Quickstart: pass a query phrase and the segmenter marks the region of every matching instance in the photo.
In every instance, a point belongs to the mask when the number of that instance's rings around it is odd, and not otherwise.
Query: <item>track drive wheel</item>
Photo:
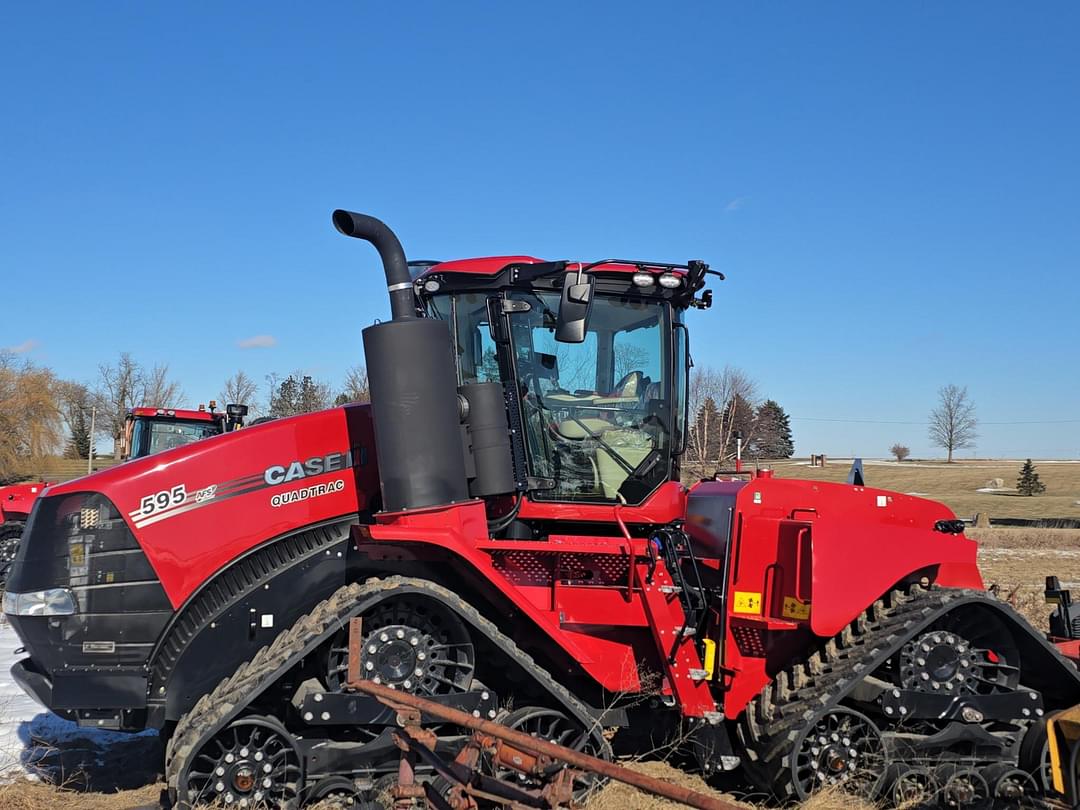
[[[886,771],[887,759],[879,730],[870,718],[858,712],[838,706],[820,717],[814,725],[804,730],[795,745],[790,764],[791,776],[798,799],[805,799],[820,789],[832,787],[841,789],[845,792],[872,799],[878,791],[883,775]]]
[[[363,616],[363,638],[360,666],[365,677],[412,694],[431,696],[470,691],[475,667],[475,650],[463,621],[451,611],[423,598],[406,597],[383,601]],[[348,632],[346,628],[334,638],[330,646],[326,680],[330,691],[341,691],[347,678],[348,664]]]
[[[7,522],[0,525],[0,589],[4,588],[9,571],[18,551],[25,524],[18,522]]]
[[[300,806],[300,794],[303,783],[302,761],[292,736],[275,717],[251,715],[235,720],[210,739],[192,759],[187,771],[181,775],[178,785],[179,807],[186,808],[207,805],[241,808],[272,808],[276,810],[293,810]]]

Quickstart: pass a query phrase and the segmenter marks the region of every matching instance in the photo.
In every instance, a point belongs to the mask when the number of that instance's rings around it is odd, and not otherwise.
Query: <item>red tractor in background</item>
[[[740,769],[754,786],[788,802],[830,785],[899,803],[924,790],[955,806],[1035,796],[1047,787],[1045,713],[1080,702],[1080,675],[1052,644],[982,586],[974,543],[947,507],[921,498],[861,486],[775,479],[767,473],[683,486],[679,466],[686,444],[689,341],[684,314],[711,305],[707,265],[612,259],[583,263],[513,256],[430,263],[414,279],[395,234],[373,217],[337,210],[332,219],[340,233],[371,242],[382,257],[393,318],[363,330],[372,401],[270,422],[173,449],[52,488],[36,504],[3,606],[30,655],[12,668],[21,686],[45,706],[88,727],[165,729],[168,793],[179,806],[294,807],[334,795],[377,809],[389,794],[404,802],[396,731],[402,715],[347,685],[350,662],[367,680],[600,757],[680,739],[707,773]],[[428,807],[451,807],[434,759],[407,774],[425,781]],[[445,722],[431,736],[430,757],[453,757],[463,744],[462,729]],[[539,792],[555,774],[540,769],[522,781]]]
[[[139,407],[128,409],[124,432],[120,439],[118,457],[122,460],[138,458],[181,446],[242,427],[248,409],[246,405],[228,404],[225,412],[217,411],[216,401],[211,400],[208,409],[201,405],[196,410],[186,409]]]
[[[247,405],[229,404],[225,413],[217,413],[215,401],[211,400],[208,411],[202,404],[196,410],[141,407],[129,409],[125,419],[125,429],[114,455],[120,460],[138,458],[241,427],[248,410]],[[0,487],[0,588],[4,587],[8,573],[17,553],[21,537],[34,503],[44,490],[56,482],[38,481]]]

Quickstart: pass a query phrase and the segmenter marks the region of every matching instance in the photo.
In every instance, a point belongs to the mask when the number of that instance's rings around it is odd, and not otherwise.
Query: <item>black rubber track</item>
[[[439,600],[455,611],[525,670],[534,674],[536,683],[597,737],[604,758],[611,758],[610,749],[589,709],[556,681],[489,621],[454,593],[427,580],[398,576],[345,585],[305,615],[210,692],[202,697],[180,720],[167,746],[165,769],[168,791],[175,807],[188,808],[179,790],[193,756],[216,734],[239,715],[282,676],[346,625],[349,619],[371,609],[378,602],[399,594],[420,593]]]
[[[25,528],[25,524],[21,522],[7,522],[0,525],[0,591],[4,588],[11,564],[14,560],[19,548],[22,533]]]
[[[1073,678],[1080,693],[1080,676],[1075,667],[1026,623],[1011,607],[983,591],[916,587],[906,591],[896,590],[874,603],[839,634],[806,660],[781,672],[747,706],[737,730],[748,775],[758,787],[785,802],[802,798],[793,780],[791,764],[801,733],[843,700],[866,676],[874,672],[921,630],[948,613],[966,605],[979,604],[997,611],[1017,631],[1027,633],[1059,661],[1062,679]]]

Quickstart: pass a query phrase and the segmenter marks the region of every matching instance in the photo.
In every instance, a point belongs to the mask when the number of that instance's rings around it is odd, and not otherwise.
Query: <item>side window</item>
[[[478,324],[476,328],[479,332],[479,339],[480,361],[477,365],[477,382],[500,382],[500,377],[496,351],[496,345],[491,336],[489,325],[486,321]]]

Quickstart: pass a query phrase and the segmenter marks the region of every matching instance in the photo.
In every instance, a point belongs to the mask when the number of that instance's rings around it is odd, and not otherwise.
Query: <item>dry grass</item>
[[[951,464],[936,461],[890,462],[864,461],[864,472],[868,486],[908,493],[917,493],[946,504],[959,516],[967,518],[979,512],[997,518],[1080,517],[1080,462],[1036,461],[1036,468],[1047,489],[1044,495],[1025,497],[1010,493],[978,493],[992,479],[1001,478],[1007,488],[1015,487],[1022,461],[962,461]],[[851,460],[832,460],[824,467],[811,468],[801,460],[770,462],[778,477],[846,482]]]
[[[65,810],[149,810],[159,808],[160,784],[110,794],[77,792],[38,782],[19,780],[0,785],[0,810],[54,810],[61,807]]]
[[[987,586],[994,586],[1001,597],[1007,600],[1039,630],[1046,631],[1050,607],[1045,604],[1043,595],[1046,575],[1057,575],[1063,586],[1075,590],[1080,597],[1080,530],[971,528],[965,533],[979,542],[979,565]]]
[[[688,788],[739,807],[752,808],[762,808],[769,805],[742,800],[728,793],[720,792],[706,783],[699,775],[685,773],[666,762],[629,762],[628,767],[657,779],[682,787]],[[687,806],[665,799],[645,794],[627,785],[613,782],[588,804],[588,810],[662,810]],[[801,810],[873,810],[874,806],[851,796],[832,790],[824,790],[800,806]]]

